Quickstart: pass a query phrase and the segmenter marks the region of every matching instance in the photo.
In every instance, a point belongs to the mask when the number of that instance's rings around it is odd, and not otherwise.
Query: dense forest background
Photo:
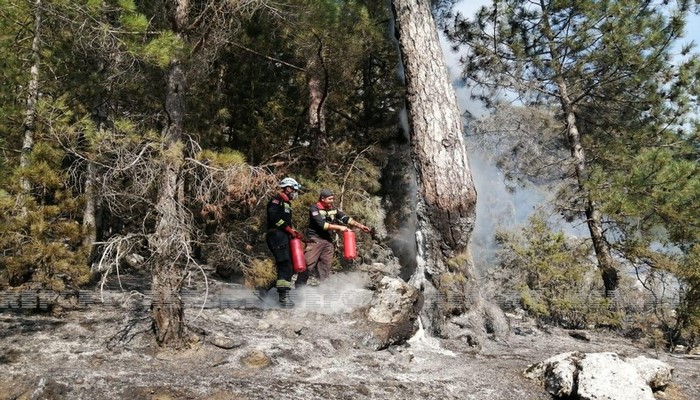
[[[377,0],[98,1],[0,0],[0,40],[3,53],[0,88],[0,249],[0,289],[39,288],[59,291],[83,287],[124,266],[137,264],[149,268],[163,308],[174,302],[183,277],[205,264],[231,270],[253,288],[272,278],[272,266],[264,244],[264,204],[281,177],[294,176],[306,189],[296,208],[296,226],[305,227],[304,206],[314,201],[321,186],[335,189],[342,209],[379,230],[402,256],[407,225],[413,216],[411,162],[407,158],[408,132],[401,120],[405,91],[390,4]],[[498,1],[471,17],[452,12],[453,1],[433,1],[436,21],[455,48],[465,50],[463,82],[490,111],[482,117],[466,116],[469,145],[490,155],[515,191],[523,185],[552,192],[551,201],[523,227],[500,227],[496,256],[479,269],[495,288],[490,294],[503,303],[520,306],[544,321],[575,327],[601,325],[640,331],[669,345],[693,344],[700,340],[700,187],[697,106],[700,62],[692,46],[681,46],[685,21],[696,2],[582,1]],[[556,224],[560,221],[585,223],[590,237],[571,237]],[[158,330],[161,343],[178,337],[178,326]]]

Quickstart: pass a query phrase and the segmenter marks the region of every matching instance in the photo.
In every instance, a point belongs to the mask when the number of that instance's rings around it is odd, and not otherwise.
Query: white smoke
[[[368,285],[368,279],[366,275],[358,272],[341,272],[332,275],[317,286],[312,286],[306,285],[298,287],[291,292],[291,297],[295,304],[294,311],[311,311],[323,314],[337,314],[348,313],[366,305],[370,302],[373,292],[365,287]]]
[[[476,221],[471,246],[475,264],[481,267],[493,265],[496,251],[495,232],[502,228],[514,228],[526,221],[536,207],[545,200],[545,195],[536,190],[520,188],[514,190],[508,187],[501,171],[496,167],[495,162],[489,155],[475,150],[477,146],[471,146],[468,129],[465,123],[465,133],[472,175],[477,191]],[[461,53],[455,52],[445,36],[440,33],[440,40],[449,74],[461,112],[478,118],[487,112],[478,100],[472,100],[470,90],[461,81],[462,67],[460,63]],[[490,0],[471,0],[458,3],[455,10],[466,16],[473,16],[480,7],[490,4]]]

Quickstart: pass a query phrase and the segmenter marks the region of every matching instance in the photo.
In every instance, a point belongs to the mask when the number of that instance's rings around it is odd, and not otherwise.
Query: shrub
[[[569,328],[583,328],[591,324],[614,326],[619,325],[620,315],[610,312],[610,303],[601,295],[602,291],[590,257],[591,252],[589,246],[581,239],[569,237],[562,231],[553,231],[547,224],[542,215],[537,214],[529,219],[529,224],[519,232],[499,232],[496,239],[500,246],[498,271],[495,275],[501,287],[501,292],[495,296],[505,301],[510,293],[516,293],[521,306],[533,316],[543,322],[556,324]]]

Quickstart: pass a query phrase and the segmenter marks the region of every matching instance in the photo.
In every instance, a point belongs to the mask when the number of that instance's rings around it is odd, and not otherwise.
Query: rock
[[[592,353],[571,352],[563,353],[531,366],[526,369],[525,376],[540,382],[550,394],[559,397],[569,397],[585,400],[654,400],[652,387],[663,387],[669,384],[672,369],[663,363],[643,357],[638,357],[627,362],[614,353]]]
[[[524,336],[531,335],[532,335],[536,333],[534,329],[528,327],[524,328],[518,327],[513,328],[513,334]]]
[[[241,359],[241,363],[248,368],[259,369],[267,368],[272,364],[272,360],[266,354],[259,350],[254,350],[244,355]]]
[[[261,331],[266,330],[270,328],[270,324],[263,320],[261,320],[258,322],[257,329]]]
[[[575,383],[575,374],[579,360],[586,356],[584,353],[577,352],[561,353],[544,361],[530,366],[525,370],[524,375],[529,378],[540,382],[550,394],[562,397],[569,396],[572,394]]]
[[[414,312],[419,296],[419,292],[413,287],[402,280],[394,278],[384,277],[381,281],[378,289],[371,301],[367,314],[368,319],[374,322],[385,324],[394,324],[402,322]]]
[[[653,390],[659,390],[668,386],[671,382],[673,375],[673,368],[669,365],[659,360],[647,358],[648,357],[641,356],[625,360],[626,362],[634,366],[640,375]]]
[[[592,340],[588,332],[584,331],[577,330],[575,331],[570,331],[568,332],[569,336],[570,336],[576,339],[587,341],[587,342]]]
[[[296,335],[301,336],[305,328],[305,326],[301,324],[297,323],[292,323],[290,326],[290,330]]]
[[[220,334],[216,334],[208,337],[208,342],[217,347],[224,349],[231,349],[241,347],[245,342],[239,339],[232,339]]]
[[[577,394],[581,400],[654,400],[652,390],[641,377],[634,366],[625,362],[616,353],[592,353],[585,356],[579,365],[578,384]]]
[[[414,335],[418,328],[416,322],[422,302],[422,295],[418,290],[397,278],[384,277],[381,281],[377,291],[371,301],[366,314],[368,331],[362,341],[364,345],[375,350],[381,350],[393,344],[401,344]]]

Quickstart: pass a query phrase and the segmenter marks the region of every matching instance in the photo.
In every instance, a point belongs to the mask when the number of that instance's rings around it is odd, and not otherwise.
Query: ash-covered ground
[[[303,288],[293,291],[297,307],[291,310],[277,309],[274,290],[261,299],[256,293],[240,285],[214,280],[186,287],[182,294],[186,304],[186,319],[193,332],[191,347],[182,351],[162,350],[155,345],[151,327],[147,292],[113,284],[106,290],[81,291],[75,306],[49,312],[40,312],[4,307],[0,313],[0,399],[407,399],[551,399],[544,389],[521,375],[527,366],[563,352],[614,352],[626,357],[641,355],[659,359],[675,367],[674,384],[656,397],[668,399],[700,399],[700,361],[657,351],[605,331],[589,331],[590,341],[575,339],[561,329],[542,330],[526,319],[511,317],[511,335],[506,342],[487,342],[478,351],[461,341],[443,340],[427,337],[421,331],[407,343],[377,351],[362,346],[363,312],[373,293],[365,288],[365,279],[360,274],[338,274],[321,286]]]

